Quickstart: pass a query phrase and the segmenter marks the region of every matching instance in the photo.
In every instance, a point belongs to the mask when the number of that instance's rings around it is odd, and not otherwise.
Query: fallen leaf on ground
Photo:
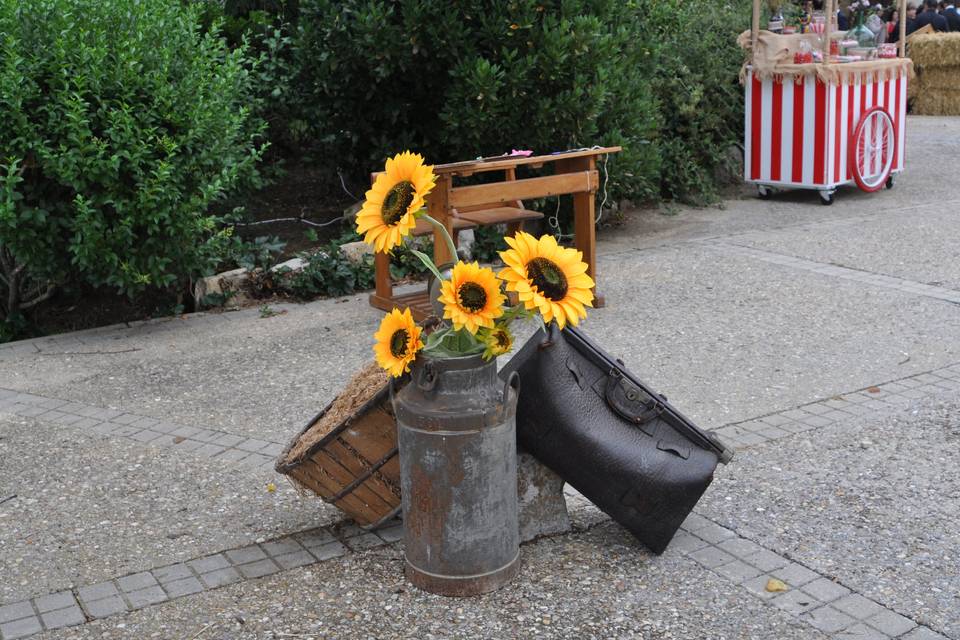
[[[775,578],[770,578],[765,587],[766,591],[771,592],[783,592],[788,590],[789,588],[784,582],[780,580]]]
[[[868,393],[879,393],[880,389],[876,386],[872,386],[867,388]]]
[[[266,485],[267,492],[272,493],[276,491],[276,485],[271,482]]]

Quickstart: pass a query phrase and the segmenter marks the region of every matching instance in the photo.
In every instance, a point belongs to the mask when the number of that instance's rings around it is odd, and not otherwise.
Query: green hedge
[[[199,7],[165,0],[0,0],[0,324],[7,323],[61,282],[73,281],[133,294],[149,286],[168,287],[208,268],[229,235],[207,211],[212,203],[243,186],[256,184],[260,126],[246,105],[251,99],[249,62],[243,46],[230,51],[214,29],[201,33]]]
[[[695,0],[513,0],[497,3],[475,0],[429,2],[422,0],[302,0],[286,47],[278,48],[276,37],[265,39],[263,49],[274,62],[268,84],[277,95],[263,102],[272,122],[285,121],[289,128],[275,127],[278,140],[300,139],[319,161],[348,172],[359,182],[388,155],[402,148],[418,149],[435,162],[501,153],[516,148],[550,151],[596,144],[622,144],[626,151],[610,162],[612,196],[642,200],[673,199],[700,202],[715,194],[714,174],[730,144],[739,141],[743,102],[736,79],[742,58],[734,38],[749,22],[749,4],[744,0],[717,1]]]

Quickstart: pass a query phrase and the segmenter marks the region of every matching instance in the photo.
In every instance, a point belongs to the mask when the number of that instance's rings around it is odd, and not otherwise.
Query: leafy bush
[[[374,284],[374,260],[372,256],[365,256],[360,263],[353,263],[341,254],[337,243],[330,243],[308,257],[308,264],[303,270],[283,279],[282,287],[296,297],[307,299],[323,296],[338,296],[372,288]]]
[[[661,165],[660,177],[662,194],[680,200],[701,203],[715,195],[714,171],[728,162],[730,146],[742,140],[743,94],[737,80],[744,53],[734,44],[736,35],[749,25],[750,4],[744,0],[728,0],[717,2],[674,0],[639,0],[637,6],[644,19],[637,21],[638,35],[648,53],[651,85],[659,106],[661,131],[657,144]]]
[[[250,75],[243,45],[231,52],[215,29],[200,32],[200,6],[157,0],[0,0],[0,275],[0,320],[16,315],[69,279],[132,294],[149,286],[171,286],[208,269],[231,235],[230,229],[218,229],[217,218],[207,213],[210,204],[238,189],[257,184],[258,140],[262,127],[243,104],[250,98]]]
[[[502,153],[516,147],[543,152],[596,144],[624,146],[624,152],[610,159],[610,194],[614,198],[698,200],[712,193],[714,168],[723,161],[725,149],[740,138],[742,99],[736,79],[742,57],[734,38],[749,22],[749,4],[744,0],[724,0],[719,4],[705,0],[513,0],[508,3],[461,0],[441,3],[416,0],[301,0],[293,53],[301,113],[293,120],[312,123],[311,136],[331,166],[349,169],[359,182],[391,152],[412,147],[438,162]]]
[[[635,42],[634,8],[621,0],[515,0],[509,3],[491,3],[480,0],[441,2],[370,0],[301,0],[297,51],[300,86],[305,88],[306,121],[316,124],[314,135],[330,162],[353,171],[357,180],[396,149],[415,148],[436,162],[502,153],[514,147],[546,151],[597,144],[623,144],[627,151],[610,162],[619,192],[647,198],[659,192],[656,150],[647,143],[657,136],[658,120],[655,104],[643,68],[642,48]]]

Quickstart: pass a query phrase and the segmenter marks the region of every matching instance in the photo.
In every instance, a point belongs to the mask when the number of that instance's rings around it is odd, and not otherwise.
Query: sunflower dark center
[[[560,267],[550,260],[538,256],[526,264],[527,276],[543,295],[549,299],[555,301],[563,299],[568,291],[568,285],[566,277]]]
[[[487,296],[486,292],[482,286],[473,282],[466,282],[459,287],[458,292],[460,303],[463,307],[474,313],[484,308],[487,301]]]
[[[407,352],[407,346],[409,335],[406,329],[399,329],[393,333],[390,339],[390,350],[392,355],[397,358],[401,358],[405,356]]]
[[[408,181],[404,181],[396,184],[389,190],[384,198],[381,208],[381,216],[384,223],[388,225],[395,225],[405,213],[414,199],[414,185]]]
[[[501,348],[505,348],[509,347],[510,343],[510,339],[508,334],[504,331],[498,331],[494,333],[497,346]]]

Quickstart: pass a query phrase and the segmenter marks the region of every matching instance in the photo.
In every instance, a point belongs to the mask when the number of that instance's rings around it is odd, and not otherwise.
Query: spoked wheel
[[[874,192],[884,187],[891,172],[896,146],[896,137],[892,119],[882,107],[875,106],[864,113],[854,130],[849,147],[849,164],[852,175],[858,187],[865,192]]]

